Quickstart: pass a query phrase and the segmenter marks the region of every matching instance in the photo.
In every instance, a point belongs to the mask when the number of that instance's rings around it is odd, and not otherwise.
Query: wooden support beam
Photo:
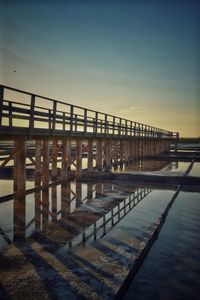
[[[88,166],[88,171],[92,171],[93,169],[93,141],[94,140],[90,139],[88,141],[88,149],[87,147],[88,153],[88,160],[87,158]]]
[[[128,163],[129,161],[129,154],[130,156],[129,149],[129,141],[125,141],[123,142],[124,144],[124,153],[125,163]]]
[[[35,186],[37,186],[41,185],[41,177],[42,171],[41,154],[41,142],[40,140],[36,140],[35,151]]]
[[[18,139],[14,141],[14,148],[17,149],[19,149],[15,152],[14,161],[14,191],[16,194],[17,198],[20,198],[25,199],[26,179],[26,141],[23,139]]]
[[[3,167],[5,167],[8,162],[13,159],[15,155],[18,151],[20,147],[21,146],[18,147],[14,146],[14,148],[9,156],[5,158],[5,159],[1,165],[0,164],[0,168]]]
[[[66,182],[68,179],[68,174],[70,170],[71,160],[71,143],[70,139],[65,139],[64,141],[63,139],[62,154],[62,163],[61,176],[61,180],[62,182]]]
[[[82,140],[77,140],[76,143],[76,179],[79,180],[80,180],[80,179],[82,175]]]
[[[123,165],[124,159],[124,144],[123,140],[120,140],[120,146],[119,153],[120,165]]]
[[[52,171],[51,176],[52,174],[52,180],[55,181],[57,177],[57,139],[53,139],[52,144],[52,156],[51,154],[52,162]]]
[[[102,165],[103,153],[103,149],[102,140],[97,140],[96,143],[96,169],[99,171],[103,170],[102,169]]]
[[[117,166],[118,164],[118,142],[119,141],[115,140],[113,142],[113,155],[114,165]]]
[[[42,171],[42,184],[44,188],[47,188],[49,184],[49,140],[43,140],[43,154]]]
[[[105,170],[109,170],[111,167],[111,152],[112,150],[111,145],[111,141],[112,140],[109,139],[105,140],[104,144],[105,160]]]

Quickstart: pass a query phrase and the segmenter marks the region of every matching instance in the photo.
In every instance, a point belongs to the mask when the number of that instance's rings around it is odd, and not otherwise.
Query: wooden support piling
[[[49,140],[43,140],[43,153],[42,170],[42,184],[44,188],[47,188],[49,184]]]
[[[41,142],[40,140],[36,140],[35,149],[35,186],[37,186],[41,185],[41,177],[42,171],[41,154],[42,154],[41,151]]]
[[[113,142],[113,154],[114,166],[117,166],[118,164],[118,142],[119,141],[115,140]]]
[[[52,144],[52,153],[51,157],[52,159],[52,171],[51,175],[52,177],[52,181],[56,181],[57,177],[57,139],[53,139]]]
[[[120,146],[119,153],[120,165],[123,165],[124,159],[124,144],[123,140],[120,140]]]
[[[111,140],[105,140],[104,145],[105,161],[105,170],[109,170],[111,167],[111,150],[112,152],[111,144]]]
[[[79,180],[81,179],[82,173],[82,140],[78,139],[76,142],[76,179]]]
[[[93,141],[94,140],[90,139],[88,141],[88,171],[92,171],[93,169]]]
[[[61,178],[61,182],[66,182],[69,178],[69,174],[71,162],[71,141],[68,139],[64,139],[62,143],[62,161]]]
[[[103,152],[103,149],[102,140],[97,140],[96,143],[96,169],[99,171],[103,170],[102,169]]]
[[[14,141],[14,148],[17,149],[18,149],[15,154],[14,159],[14,192],[15,192],[17,197],[20,198],[24,199],[25,195],[26,183],[26,143],[24,139],[18,139]]]

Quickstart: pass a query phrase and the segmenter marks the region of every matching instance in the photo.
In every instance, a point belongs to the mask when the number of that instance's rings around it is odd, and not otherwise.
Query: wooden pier
[[[26,169],[30,164],[35,166],[35,187],[41,186],[47,188],[50,182],[56,182],[58,178],[62,182],[67,182],[72,167],[75,168],[76,180],[81,180],[83,168],[83,158],[87,158],[87,168],[88,172],[95,171],[106,171],[110,169],[112,165],[125,164],[139,159],[142,157],[161,155],[170,151],[171,144],[177,143],[179,135],[178,133],[165,130],[115,116],[59,101],[9,87],[0,85],[0,168],[5,168],[9,163],[13,163],[14,193],[20,198],[25,196],[26,186]],[[61,162],[60,175],[58,171],[58,163]]]

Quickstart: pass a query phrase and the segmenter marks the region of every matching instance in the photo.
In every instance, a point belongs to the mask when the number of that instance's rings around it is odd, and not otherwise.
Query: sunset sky
[[[139,0],[133,1],[64,1],[33,0],[19,1],[0,0],[0,83],[50,97],[123,117],[173,131],[179,131],[182,136],[200,136],[200,1],[195,0],[181,1],[172,0],[148,1]]]

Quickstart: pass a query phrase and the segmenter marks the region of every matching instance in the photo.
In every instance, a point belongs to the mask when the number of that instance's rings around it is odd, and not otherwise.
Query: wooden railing
[[[25,134],[31,136],[38,134],[52,136],[73,135],[78,136],[117,137],[164,138],[172,139],[177,138],[178,133],[165,130],[137,122],[124,119],[119,117],[74,105],[63,102],[38,95],[1,85],[0,86],[0,134],[7,132],[8,133]]]

